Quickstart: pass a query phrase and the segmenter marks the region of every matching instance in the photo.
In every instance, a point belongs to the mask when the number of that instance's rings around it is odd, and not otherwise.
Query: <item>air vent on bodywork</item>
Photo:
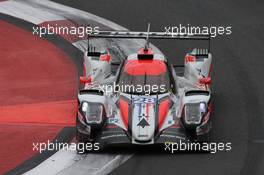
[[[101,51],[100,51],[94,46],[88,46],[88,49],[87,56],[96,57],[100,57],[102,53],[103,54],[105,53]]]
[[[152,49],[148,48],[148,49],[141,48],[138,53],[138,59],[141,60],[147,60],[155,58],[154,57]]]
[[[200,49],[196,48],[192,50],[194,51],[191,52],[191,55],[200,56],[208,56],[208,50],[206,49]]]
[[[198,90],[190,90],[192,91],[187,91],[185,94],[185,96],[198,95],[204,95],[208,96],[209,94],[209,92],[208,91]]]
[[[142,54],[138,54],[138,59],[140,60],[144,60],[153,59],[153,55]]]
[[[204,61],[204,59],[208,58],[208,54],[209,54],[207,49],[202,49],[194,48],[196,49],[192,49],[194,50],[189,54],[195,57],[196,62],[203,61]]]
[[[99,52],[88,52],[88,54],[86,55],[93,57],[100,57],[101,53]]]
[[[82,91],[81,89],[79,93],[82,95],[83,94],[90,94],[99,95],[103,96],[104,95],[103,91],[95,89],[83,89]]]
[[[135,142],[137,142],[142,144],[145,143],[143,144],[152,143],[152,139],[146,140],[139,140],[135,139]]]

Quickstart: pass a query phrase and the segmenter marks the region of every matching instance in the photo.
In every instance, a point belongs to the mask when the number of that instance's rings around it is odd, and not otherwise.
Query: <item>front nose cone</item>
[[[151,103],[135,103],[133,104],[132,119],[132,141],[139,142],[149,141],[153,139],[155,130],[155,104]]]

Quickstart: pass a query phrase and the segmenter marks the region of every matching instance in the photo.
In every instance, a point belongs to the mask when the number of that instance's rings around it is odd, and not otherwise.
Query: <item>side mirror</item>
[[[92,78],[91,77],[81,76],[80,79],[80,83],[84,84],[89,83],[93,82],[92,81]]]
[[[211,84],[211,78],[210,77],[206,77],[204,78],[200,78],[199,81],[200,84],[208,85]]]

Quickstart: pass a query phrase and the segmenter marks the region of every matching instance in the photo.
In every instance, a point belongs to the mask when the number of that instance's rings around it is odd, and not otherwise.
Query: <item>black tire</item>
[[[78,154],[82,154],[86,153],[86,150],[84,145],[87,144],[88,140],[88,138],[87,140],[88,136],[79,132],[76,127],[76,137],[77,145],[76,150]]]
[[[85,146],[90,140],[89,141],[90,135],[85,134],[80,132],[78,129],[79,126],[80,128],[80,124],[77,118],[79,116],[76,116],[76,140],[77,144],[76,142],[77,146],[76,144],[76,150],[78,154],[85,154],[87,151]]]
[[[211,134],[210,133],[212,132],[209,132],[205,134],[200,136],[197,136],[197,141],[201,143],[210,143],[211,141]]]

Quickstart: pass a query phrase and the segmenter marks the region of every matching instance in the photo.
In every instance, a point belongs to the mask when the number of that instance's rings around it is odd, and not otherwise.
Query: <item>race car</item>
[[[136,39],[146,39],[146,44],[135,53],[129,55],[118,64],[113,64],[110,51],[97,51],[91,46],[84,54],[84,74],[79,78],[84,87],[78,92],[78,110],[76,118],[76,139],[78,143],[99,143],[101,148],[110,145],[120,145],[124,144],[135,145],[148,145],[163,144],[167,142],[192,141],[191,142],[210,142],[211,119],[210,115],[212,111],[211,97],[211,93],[210,89],[211,81],[212,56],[209,49],[199,49],[195,48],[186,54],[184,61],[184,65],[173,65],[162,53],[155,53],[149,45],[148,39],[179,39],[210,40],[210,36],[206,35],[180,35],[174,36],[161,32],[134,32],[112,31],[100,31],[100,34],[88,36],[91,38],[113,38]],[[118,67],[116,71],[112,70],[114,66]],[[178,72],[179,69],[184,70]]]

